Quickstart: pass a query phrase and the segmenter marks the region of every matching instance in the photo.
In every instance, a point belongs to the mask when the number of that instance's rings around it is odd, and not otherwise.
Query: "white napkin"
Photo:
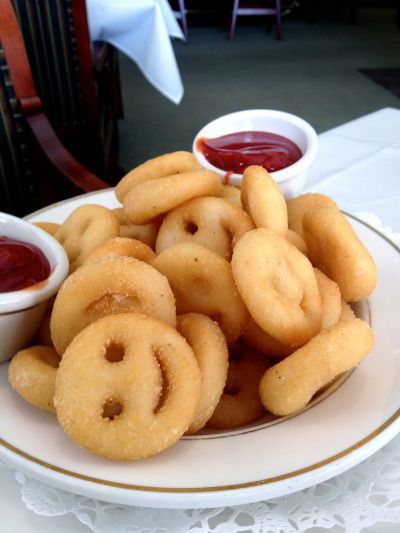
[[[153,85],[163,94],[177,104],[181,101],[184,92],[181,78],[172,46],[170,36],[185,38],[166,0],[86,0],[87,6],[89,29],[92,41],[101,40],[111,44],[123,52],[135,62],[149,82]]]

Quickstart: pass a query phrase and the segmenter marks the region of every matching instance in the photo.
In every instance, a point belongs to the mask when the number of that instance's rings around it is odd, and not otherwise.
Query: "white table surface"
[[[386,108],[319,135],[320,147],[318,155],[310,170],[306,186],[306,190],[322,192],[331,195],[342,208],[350,212],[371,212],[377,214],[384,225],[391,226],[394,231],[400,231],[400,109]],[[22,533],[77,533],[90,531],[88,527],[82,524],[72,515],[57,517],[38,516],[26,509],[21,499],[19,486],[11,470],[0,466],[0,533],[15,531]],[[377,524],[372,527],[365,529],[365,533],[399,533],[400,524]],[[329,530],[314,528],[311,533],[338,533],[344,530],[336,527]]]
[[[90,33],[92,41],[100,40],[110,43],[133,60],[151,84],[174,103],[178,104],[182,98],[184,90],[180,74],[172,46],[170,37],[185,39],[182,31],[167,0],[86,0]]]

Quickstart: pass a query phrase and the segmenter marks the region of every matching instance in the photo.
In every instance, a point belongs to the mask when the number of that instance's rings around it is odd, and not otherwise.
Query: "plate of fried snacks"
[[[398,322],[400,256],[397,247],[370,226],[342,212],[333,199],[321,194],[304,194],[286,201],[268,172],[255,165],[245,170],[240,188],[222,183],[217,174],[201,168],[192,153],[178,152],[157,157],[130,171],[114,189],[88,194],[47,207],[27,217],[59,240],[69,257],[70,273],[51,302],[34,340],[0,368],[0,459],[20,470],[57,487],[105,501],[161,508],[201,508],[240,504],[281,496],[316,484],[341,473],[377,451],[400,431],[400,329]]]

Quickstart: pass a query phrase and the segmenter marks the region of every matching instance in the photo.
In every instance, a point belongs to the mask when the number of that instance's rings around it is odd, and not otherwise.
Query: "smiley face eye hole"
[[[108,362],[113,363],[121,362],[124,358],[125,354],[125,349],[123,345],[122,344],[111,341],[105,348],[105,358]]]
[[[192,235],[193,235],[197,232],[199,228],[198,227],[195,223],[188,221],[187,221],[184,228],[186,232]]]
[[[107,419],[112,421],[113,420],[119,416],[120,416],[123,410],[123,406],[121,402],[118,400],[111,398],[104,402],[103,407],[102,414],[102,418]]]

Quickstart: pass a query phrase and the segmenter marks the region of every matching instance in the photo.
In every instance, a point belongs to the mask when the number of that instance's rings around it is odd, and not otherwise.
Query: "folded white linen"
[[[102,40],[111,44],[124,53],[134,61],[150,83],[168,98],[177,104],[181,101],[184,91],[182,82],[171,41],[170,36],[184,38],[183,34],[166,0],[104,0],[86,0],[87,6],[89,29],[92,41]]]

